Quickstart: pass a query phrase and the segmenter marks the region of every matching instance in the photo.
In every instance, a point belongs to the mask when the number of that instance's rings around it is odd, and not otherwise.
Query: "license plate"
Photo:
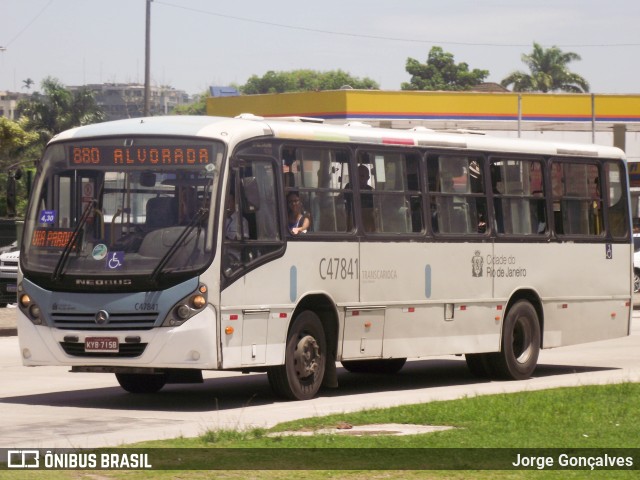
[[[85,340],[85,352],[119,352],[119,342],[117,337],[87,337]]]
[[[15,284],[8,284],[5,291],[15,293],[17,292],[17,285]]]

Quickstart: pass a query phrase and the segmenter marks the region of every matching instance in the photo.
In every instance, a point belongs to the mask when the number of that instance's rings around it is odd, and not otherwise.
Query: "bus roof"
[[[238,118],[203,116],[164,116],[139,118],[100,123],[76,128],[62,132],[52,139],[52,143],[65,140],[126,135],[165,135],[215,138],[230,144],[256,137],[274,137],[283,139],[366,144],[462,149],[511,153],[571,156],[589,156],[607,158],[624,158],[624,151],[615,147],[590,144],[555,142],[509,138],[467,132],[461,133],[441,132],[420,128],[407,130],[376,128],[358,122],[345,125],[324,124],[296,117],[278,119],[259,117],[245,114]]]
[[[544,155],[577,156],[590,156],[608,158],[624,158],[624,152],[617,147],[589,144],[556,142],[499,137],[470,131],[458,132],[445,132],[426,129],[420,127],[407,130],[376,128],[358,122],[341,126],[330,124],[323,124],[300,122],[286,122],[264,119],[277,138],[304,139],[308,140],[389,145],[421,146],[435,148],[450,148],[483,151],[538,154]]]
[[[175,136],[215,138],[229,143],[234,139],[238,141],[258,136],[273,136],[267,125],[254,121],[222,117],[204,116],[157,116],[111,121],[78,127],[62,132],[54,137],[50,142],[55,142],[76,139],[84,139],[100,137],[129,136]]]

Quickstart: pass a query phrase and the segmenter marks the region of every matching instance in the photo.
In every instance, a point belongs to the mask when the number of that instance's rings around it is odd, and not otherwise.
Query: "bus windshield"
[[[83,286],[88,281],[111,290],[118,290],[118,286],[131,288],[131,283],[122,284],[108,279],[137,277],[140,288],[149,288],[151,283],[175,282],[198,273],[210,263],[213,253],[213,217],[215,196],[223,146],[210,140],[137,138],[74,142],[51,145],[45,153],[41,171],[35,179],[34,195],[25,223],[23,268],[44,287],[54,285],[62,289],[72,289],[80,279]]]

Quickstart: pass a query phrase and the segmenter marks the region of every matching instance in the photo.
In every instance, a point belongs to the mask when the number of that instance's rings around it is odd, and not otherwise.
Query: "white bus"
[[[114,372],[122,388],[133,393],[157,392],[167,383],[202,382],[202,370],[265,372],[276,394],[293,400],[313,398],[321,387],[337,387],[337,362],[350,372],[397,372],[408,359],[463,353],[473,374],[494,378],[527,379],[535,371],[539,350],[629,335],[632,305],[632,249],[628,178],[623,152],[617,148],[496,138],[477,134],[369,128],[361,124],[334,126],[299,118],[265,119],[246,115],[236,119],[208,117],[158,117],[111,122],[77,128],[57,135],[49,144],[38,167],[25,225],[20,257],[18,331],[24,365],[65,365],[77,372]]]

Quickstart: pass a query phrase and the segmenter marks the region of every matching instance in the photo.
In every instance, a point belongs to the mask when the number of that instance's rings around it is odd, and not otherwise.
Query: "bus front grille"
[[[134,344],[120,343],[118,352],[85,352],[85,344],[82,342],[60,342],[60,344],[66,354],[69,355],[79,357],[107,357],[126,358],[137,357],[143,354],[145,349],[146,349],[147,343],[136,343]]]
[[[99,331],[122,330],[148,330],[154,327],[158,316],[158,312],[130,313],[110,313],[107,322],[101,324],[96,321],[96,312],[90,313],[67,313],[53,312],[49,315],[55,328],[66,330],[95,330]]]

